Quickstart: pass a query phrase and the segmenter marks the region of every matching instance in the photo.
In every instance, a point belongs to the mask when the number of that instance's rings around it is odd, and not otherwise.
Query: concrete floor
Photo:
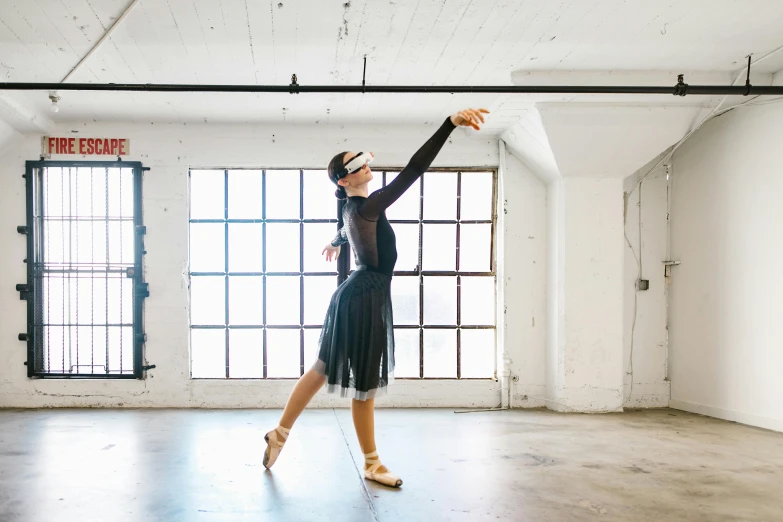
[[[307,410],[271,473],[262,467],[263,433],[275,425],[279,410],[94,410],[0,410],[0,522],[247,521],[477,521],[700,520],[783,520],[783,434],[766,431],[671,410],[657,410],[608,415],[567,415],[541,411],[509,411],[456,414],[449,410],[378,410],[376,428],[381,457],[406,483],[398,491],[361,480],[357,467],[361,457],[348,410]]]

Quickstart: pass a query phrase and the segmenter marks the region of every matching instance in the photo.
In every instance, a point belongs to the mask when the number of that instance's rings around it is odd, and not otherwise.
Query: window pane
[[[266,303],[267,324],[278,325],[296,325],[300,324],[300,276],[267,276]]]
[[[304,171],[303,201],[304,205],[303,210],[305,219],[337,219],[337,200],[334,196],[336,186],[329,180],[327,171]]]
[[[107,289],[107,279],[104,277],[94,277],[91,281],[91,293],[92,297],[91,302],[92,308],[90,312],[90,322],[94,324],[103,324],[107,323],[107,310],[108,306]],[[64,301],[61,292],[61,279],[52,279],[48,281],[44,281],[44,291],[49,287],[49,294],[45,296],[45,301],[47,305],[44,315],[46,322],[56,322],[58,317],[61,317],[62,306]]]
[[[89,276],[93,274],[81,274],[77,280],[72,280],[72,293],[78,292],[78,301],[74,298],[74,304],[77,306],[72,306],[72,311],[78,314],[79,324],[94,324],[96,315],[95,310],[96,306],[94,302],[97,299],[103,303],[102,309],[105,309],[105,294],[97,294],[98,286],[94,285],[95,280]],[[132,323],[132,287],[133,283],[130,278],[124,278],[123,283],[123,322]],[[44,291],[43,302],[48,304],[44,308],[44,313],[46,313],[46,309],[55,305],[54,309],[59,308],[63,303],[51,300],[52,295],[48,293],[48,286],[45,279],[43,289]],[[49,301],[45,300],[49,297]]]
[[[491,224],[462,224],[460,227],[460,272],[487,272],[491,271],[490,261],[491,245]]]
[[[121,168],[121,216],[127,218],[133,218],[134,214],[134,202],[133,173],[133,169],[127,168]],[[78,196],[81,201],[84,191],[80,180],[80,184],[78,188],[79,193]],[[81,171],[90,169],[78,169]]]
[[[191,291],[191,324],[196,325],[221,325],[225,324],[225,278],[221,276],[193,276],[190,283]]]
[[[266,219],[298,219],[300,216],[300,170],[266,170]]]
[[[263,378],[263,329],[233,329],[229,331],[229,376],[232,378]]]
[[[394,325],[419,325],[419,277],[407,276],[396,276],[392,279],[391,290],[393,309]]]
[[[134,226],[132,221],[111,221],[108,223],[109,229],[109,262],[115,264],[134,264]],[[81,250],[81,243],[92,241],[92,237],[88,234],[86,237],[76,236],[77,232],[81,231],[77,223],[73,223],[73,236],[70,238],[73,255],[77,254],[76,247],[76,241],[80,243],[79,250]],[[100,239],[105,243],[106,237]],[[70,257],[68,250],[65,255]]]
[[[424,176],[423,180],[424,186],[424,196],[423,215],[425,220],[456,220],[457,200],[457,172],[427,172]]]
[[[229,261],[229,271],[234,272],[263,272],[263,225],[259,223],[229,223],[229,249],[228,253]]]
[[[263,179],[261,170],[236,170],[228,172],[228,217],[231,219],[258,219],[262,218],[262,189]]]
[[[76,174],[73,178],[74,188],[74,201],[72,207],[73,215],[81,217],[91,217],[94,204],[92,190],[93,181],[91,177],[92,168],[81,167],[76,170]],[[132,184],[128,195],[123,192],[123,199],[130,197],[130,209],[132,210],[133,201]],[[103,176],[102,169],[99,175]],[[124,201],[122,205],[127,205]]]
[[[267,331],[267,376],[271,378],[297,378],[301,375],[300,368],[300,329],[271,329]]]
[[[132,278],[122,277],[122,311],[121,322],[125,324],[133,324],[133,282]],[[87,297],[89,294],[82,292],[79,298],[80,301],[84,302],[88,301]],[[87,278],[82,277],[81,288],[87,288]],[[80,319],[81,322],[85,322],[82,315]]]
[[[321,328],[316,329],[304,329],[304,367],[306,372],[311,367],[312,367],[316,360],[320,349],[319,341],[321,332]]]
[[[35,169],[43,183],[38,189],[45,202],[40,207],[36,201],[33,211],[44,218],[40,232],[43,240],[42,259],[31,260],[59,270],[54,264],[63,264],[73,269],[71,274],[44,273],[39,275],[43,301],[38,321],[49,325],[35,328],[43,349],[38,370],[45,371],[113,375],[132,372],[134,360],[133,331],[133,281],[117,269],[132,266],[134,260],[133,189],[133,168],[109,168],[69,167]],[[102,265],[109,263],[112,270],[107,272]],[[111,221],[105,220],[108,206]]]
[[[395,267],[395,271],[416,271],[418,266],[419,242],[419,224],[404,224],[396,223],[392,225],[396,236],[398,257]]]
[[[102,329],[101,336],[98,340],[100,348],[96,351],[94,364],[87,360],[80,360],[78,364],[93,364],[108,365],[94,368],[99,372],[105,368],[112,373],[121,373],[123,360],[126,356],[125,352],[129,348],[124,339],[120,350],[121,328],[117,327],[111,327]],[[65,345],[64,370],[67,371],[73,366],[74,372],[77,368],[75,366],[77,361],[75,355],[70,348],[74,340],[68,337],[74,333],[71,328],[60,329],[65,336]],[[58,369],[62,366],[62,362],[58,361],[52,364]],[[61,351],[57,358],[61,359],[63,355]],[[82,367],[89,372],[88,366]],[[54,358],[54,351],[51,356]]]
[[[63,214],[63,210],[65,198],[63,182],[63,169],[58,167],[49,167],[44,170],[43,179],[44,177],[44,210],[43,215],[51,217],[61,217]],[[102,180],[105,184],[105,175],[101,175]]]
[[[332,223],[306,223],[304,226],[304,249],[303,256],[305,272],[316,272],[337,273],[337,263],[334,261],[328,262],[322,252],[325,246],[329,244],[334,238],[337,232],[336,224]]]
[[[48,326],[44,329],[45,357],[44,363],[47,371],[64,371],[64,365],[62,351],[64,345],[65,335],[64,328]],[[103,343],[101,346],[105,345],[105,328],[100,329],[96,328],[96,333],[100,333],[99,342]],[[104,364],[105,360],[105,356],[98,356],[95,364]]]
[[[423,364],[425,377],[457,378],[457,360],[456,337],[456,330],[424,330],[424,359]]]
[[[461,200],[460,219],[465,220],[492,220],[493,188],[493,175],[489,172],[463,172],[461,175]]]
[[[456,276],[430,276],[424,278],[423,298],[424,306],[424,324],[429,325],[456,325],[456,313],[457,283]]]
[[[309,276],[304,278],[304,322],[308,325],[322,325],[324,320],[331,297],[337,287],[336,281],[336,277],[330,276]]]
[[[46,277],[43,281],[43,302],[47,304],[43,309],[43,322],[49,324],[62,324],[66,307],[65,304],[65,289],[61,278]],[[105,323],[105,306],[103,312],[102,322]]]
[[[68,192],[71,200],[65,200],[65,204],[70,216],[88,216],[90,203],[89,194],[91,182],[89,178],[89,168],[71,168],[65,170],[70,171],[70,175],[65,177],[69,185]],[[123,193],[123,202],[127,198]],[[86,210],[84,214],[82,212]]]
[[[422,258],[423,270],[430,271],[436,270],[449,271],[456,271],[456,224],[452,225],[434,224],[423,224],[422,251]]]
[[[107,185],[106,170],[102,168],[91,168],[92,175],[91,179],[92,203],[91,215],[98,217],[106,217],[107,213],[107,196],[106,191]],[[50,192],[53,201],[55,193]]]
[[[121,336],[122,338],[120,349],[121,370],[125,373],[133,373],[133,329],[131,325],[130,327],[117,328],[118,337]],[[87,361],[81,361],[80,364],[85,364]]]
[[[203,171],[205,170],[192,170],[190,173],[190,219],[223,219],[225,216],[225,173],[221,170]]]
[[[229,324],[234,325],[263,325],[263,277],[239,276],[241,277],[229,277]]]
[[[191,272],[223,272],[225,269],[225,225],[221,223],[190,223],[190,268]]]
[[[464,378],[492,378],[494,375],[494,368],[495,360],[494,356],[495,348],[495,330],[467,330],[463,329],[460,333],[461,337],[461,367],[460,376]]]
[[[106,170],[107,174],[109,202],[109,217],[112,217],[116,218],[121,216],[121,200],[120,189],[121,185],[120,180],[120,168],[108,168]],[[74,169],[64,169],[64,173],[66,170],[70,173],[65,179],[66,183],[71,182]]]
[[[45,262],[50,263],[63,263],[67,258],[67,244],[68,224],[64,221],[47,221],[44,229],[44,233],[45,249],[44,247]],[[104,236],[97,239],[105,244],[105,226],[104,229]],[[103,257],[98,260],[105,262],[105,248]]]
[[[267,223],[266,228],[266,272],[300,272],[300,224],[276,223]]]
[[[101,360],[94,360],[99,353],[104,355],[99,358],[102,360],[105,356],[105,341],[103,337],[94,339],[94,328],[87,326],[83,326],[73,330],[76,335],[74,349],[72,350],[74,357],[74,364],[79,364],[79,371],[82,373],[98,373],[102,368],[95,366],[89,366],[87,365],[101,364]],[[93,352],[96,342],[102,342],[102,351],[95,353]],[[132,368],[132,360],[129,368]]]
[[[78,240],[73,243],[73,252],[76,260],[81,263],[106,263],[106,222],[99,222],[81,221],[73,223],[74,235]],[[55,232],[61,242],[62,236],[57,223],[52,221],[46,223],[44,238],[49,248],[53,249],[56,255],[56,247],[52,245],[51,241],[52,237],[50,233]],[[123,257],[130,256],[132,263],[133,251],[133,244],[132,239],[130,253],[123,252]],[[45,251],[46,261],[52,261],[49,252]],[[53,226],[52,232],[48,229]],[[63,257],[61,252],[59,257]]]
[[[421,178],[419,178],[401,197],[388,208],[386,214],[388,219],[393,220],[419,220],[420,216],[420,209],[421,195],[420,188]],[[399,173],[387,172],[387,186]]]
[[[419,329],[394,329],[395,343],[395,365],[394,376],[400,378],[420,378],[420,370]]]
[[[122,308],[121,303],[121,291],[127,289],[127,285],[124,289],[122,287],[123,279],[118,277],[112,277],[107,279],[108,292],[106,302],[108,302],[108,323],[118,325],[121,321]],[[66,310],[66,322],[70,322],[70,310]],[[74,295],[71,294],[66,296],[66,302],[67,304],[69,299],[75,299]],[[102,297],[106,297],[105,293]]]
[[[193,329],[191,332],[191,374],[193,378],[225,378],[225,330],[221,329]]]
[[[494,277],[490,276],[484,277],[468,277],[462,276],[460,281],[461,287],[461,325],[495,325],[495,292]]]

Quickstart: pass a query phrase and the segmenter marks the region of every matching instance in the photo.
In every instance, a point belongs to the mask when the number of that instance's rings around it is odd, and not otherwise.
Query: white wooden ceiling
[[[654,0],[202,0],[140,0],[107,38],[70,78],[69,82],[241,84],[287,85],[295,72],[300,84],[361,84],[363,57],[367,56],[367,83],[379,85],[511,85],[511,71],[600,70],[739,71],[747,54],[763,55],[783,44],[783,3],[779,0],[692,0],[675,2]],[[338,122],[413,123],[437,120],[463,105],[484,105],[496,111],[489,129],[498,133],[516,121],[528,103],[544,98],[531,96],[399,94],[393,95],[357,94],[259,94],[103,93],[62,91],[61,112],[49,115],[47,92],[9,93],[14,100],[57,121],[89,120],[215,122]],[[129,0],[0,0],[0,77],[2,81],[61,82],[133,2]],[[783,68],[783,52],[757,67],[758,72],[774,72]]]

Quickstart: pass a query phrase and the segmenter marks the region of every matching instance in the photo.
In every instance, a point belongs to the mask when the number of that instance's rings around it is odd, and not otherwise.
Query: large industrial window
[[[143,378],[142,355],[144,336],[142,328],[142,302],[148,291],[142,277],[143,233],[141,207],[142,165],[134,162],[61,162],[37,161],[26,163],[27,224],[18,231],[27,234],[27,283],[18,285],[21,296],[29,302],[27,331],[19,336],[28,345],[27,374],[31,377],[111,378]]]
[[[321,254],[323,246],[333,239],[337,228],[337,201],[325,170],[190,170],[190,274],[191,366],[192,378],[297,378],[313,363],[317,354],[320,331],[331,294],[353,267],[353,255],[344,244],[341,263],[327,263]],[[395,326],[397,378],[492,378],[495,372],[495,262],[493,254],[496,173],[487,170],[432,170],[428,172],[386,212],[397,236],[398,259],[392,285]],[[370,192],[393,180],[396,171],[377,171]]]

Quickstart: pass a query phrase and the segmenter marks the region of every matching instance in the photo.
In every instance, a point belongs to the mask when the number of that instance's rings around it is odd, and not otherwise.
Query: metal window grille
[[[257,170],[195,169],[190,171],[190,252],[191,374],[193,378],[296,378],[315,360],[317,341],[330,294],[352,271],[353,257],[345,244],[338,263],[327,266],[312,259],[320,256],[320,248],[333,237],[339,222],[331,194],[333,190],[324,171],[300,170]],[[496,171],[484,169],[431,169],[387,213],[401,245],[401,235],[415,229],[415,262],[408,267],[400,257],[392,284],[416,281],[416,319],[394,325],[399,337],[416,336],[415,372],[402,372],[400,378],[472,378],[475,373],[463,368],[463,337],[475,334],[470,346],[481,345],[485,369],[480,378],[492,378],[495,372],[495,274],[494,241],[496,214]],[[445,371],[427,371],[438,366],[438,357],[425,363],[430,353],[424,348],[444,334],[454,341],[445,351],[455,348]],[[475,314],[464,317],[463,288],[481,286],[482,306],[490,311],[479,321],[469,321]],[[440,280],[454,291],[447,301],[455,313],[451,319],[432,320],[427,314],[439,306],[425,295],[436,296]],[[463,211],[462,200],[483,198],[484,208],[479,218]],[[467,262],[462,250],[473,248],[477,235],[481,236],[481,262]],[[462,196],[464,180],[481,176],[483,191]],[[425,210],[427,187],[438,190],[440,180],[451,192],[431,196],[433,211]],[[449,255],[438,248],[439,231],[448,229],[452,242]],[[390,169],[382,171],[375,188],[385,185],[396,173]],[[434,200],[448,201],[439,212]],[[435,257],[451,260],[444,263],[432,262]],[[313,201],[319,201],[318,209],[312,210]]]
[[[147,284],[143,282],[142,264],[144,227],[142,223],[142,164],[135,162],[101,162],[27,161],[26,168],[27,225],[19,230],[27,235],[27,283],[17,287],[28,306],[27,332],[19,337],[28,343],[27,372],[29,377],[60,378],[143,378],[143,347],[145,339],[142,322],[143,299],[148,295]]]

